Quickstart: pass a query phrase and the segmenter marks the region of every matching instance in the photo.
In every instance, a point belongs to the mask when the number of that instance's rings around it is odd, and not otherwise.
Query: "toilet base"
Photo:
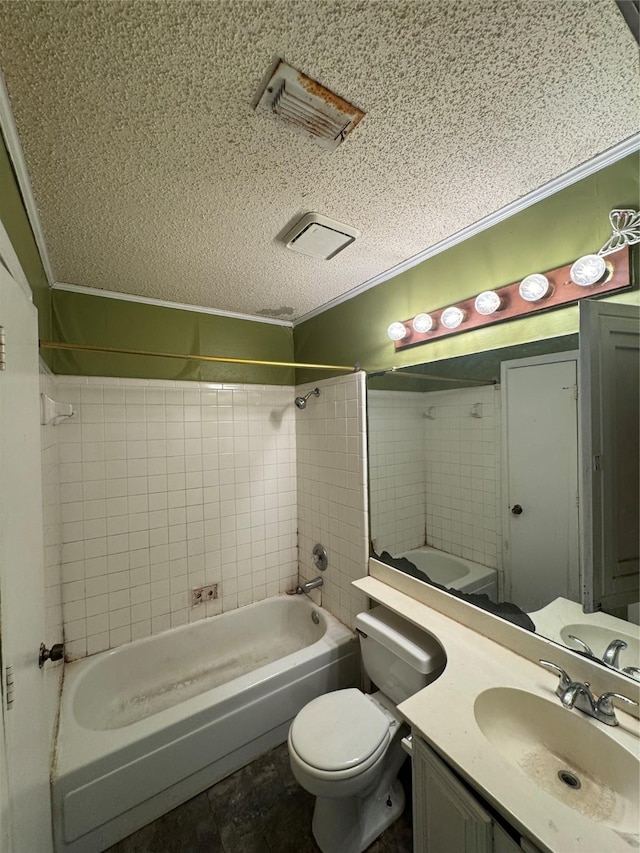
[[[404,790],[396,777],[390,786],[384,777],[377,789],[364,797],[332,798],[317,797],[313,816],[312,829],[314,837],[322,853],[361,853],[387,828],[402,814],[405,804]]]

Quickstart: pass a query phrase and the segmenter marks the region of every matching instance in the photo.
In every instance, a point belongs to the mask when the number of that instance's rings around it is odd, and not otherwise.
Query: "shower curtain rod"
[[[78,344],[39,340],[40,349],[53,349],[94,352],[146,356],[187,360],[193,360],[206,362],[229,363],[262,366],[319,369],[341,371],[356,372],[360,369],[359,365],[332,365],[261,360],[235,358],[161,352]]]
[[[485,379],[481,380],[446,377],[428,374],[410,372],[397,368],[390,368],[390,369],[368,374],[368,378],[379,376],[383,376],[388,373],[411,378],[444,382],[463,383],[477,385],[496,385],[498,380],[491,380]]]

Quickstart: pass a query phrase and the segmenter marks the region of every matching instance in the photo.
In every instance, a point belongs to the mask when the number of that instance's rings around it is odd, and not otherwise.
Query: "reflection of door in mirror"
[[[527,612],[539,609],[558,597],[580,601],[578,539],[578,455],[577,368],[578,352],[503,362],[501,378],[503,406],[503,464],[502,487],[503,524],[503,561],[505,596]]]
[[[581,407],[583,428],[582,457],[582,490],[585,510],[581,544],[585,592],[585,612],[600,610],[639,623],[638,601],[640,597],[640,486],[639,477],[640,455],[640,309],[636,306],[585,300],[580,304],[580,331],[581,371],[584,390]]]

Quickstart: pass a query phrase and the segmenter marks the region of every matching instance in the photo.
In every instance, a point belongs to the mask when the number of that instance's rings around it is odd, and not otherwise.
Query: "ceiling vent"
[[[308,213],[293,226],[283,237],[283,241],[289,249],[314,257],[327,260],[332,258],[355,240],[361,234],[357,230],[330,218],[316,213]]]
[[[278,60],[274,71],[268,80],[259,98],[255,108],[269,113],[284,122],[291,128],[303,134],[327,150],[334,150],[356,126],[364,116],[364,112],[281,60]]]

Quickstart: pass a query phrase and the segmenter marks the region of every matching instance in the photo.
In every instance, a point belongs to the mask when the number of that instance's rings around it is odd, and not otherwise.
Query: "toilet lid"
[[[328,693],[313,700],[300,711],[292,725],[290,735],[293,747],[302,760],[309,765],[323,771],[340,771],[355,767],[365,762],[389,736],[389,720],[381,710],[358,690],[351,688]]]

